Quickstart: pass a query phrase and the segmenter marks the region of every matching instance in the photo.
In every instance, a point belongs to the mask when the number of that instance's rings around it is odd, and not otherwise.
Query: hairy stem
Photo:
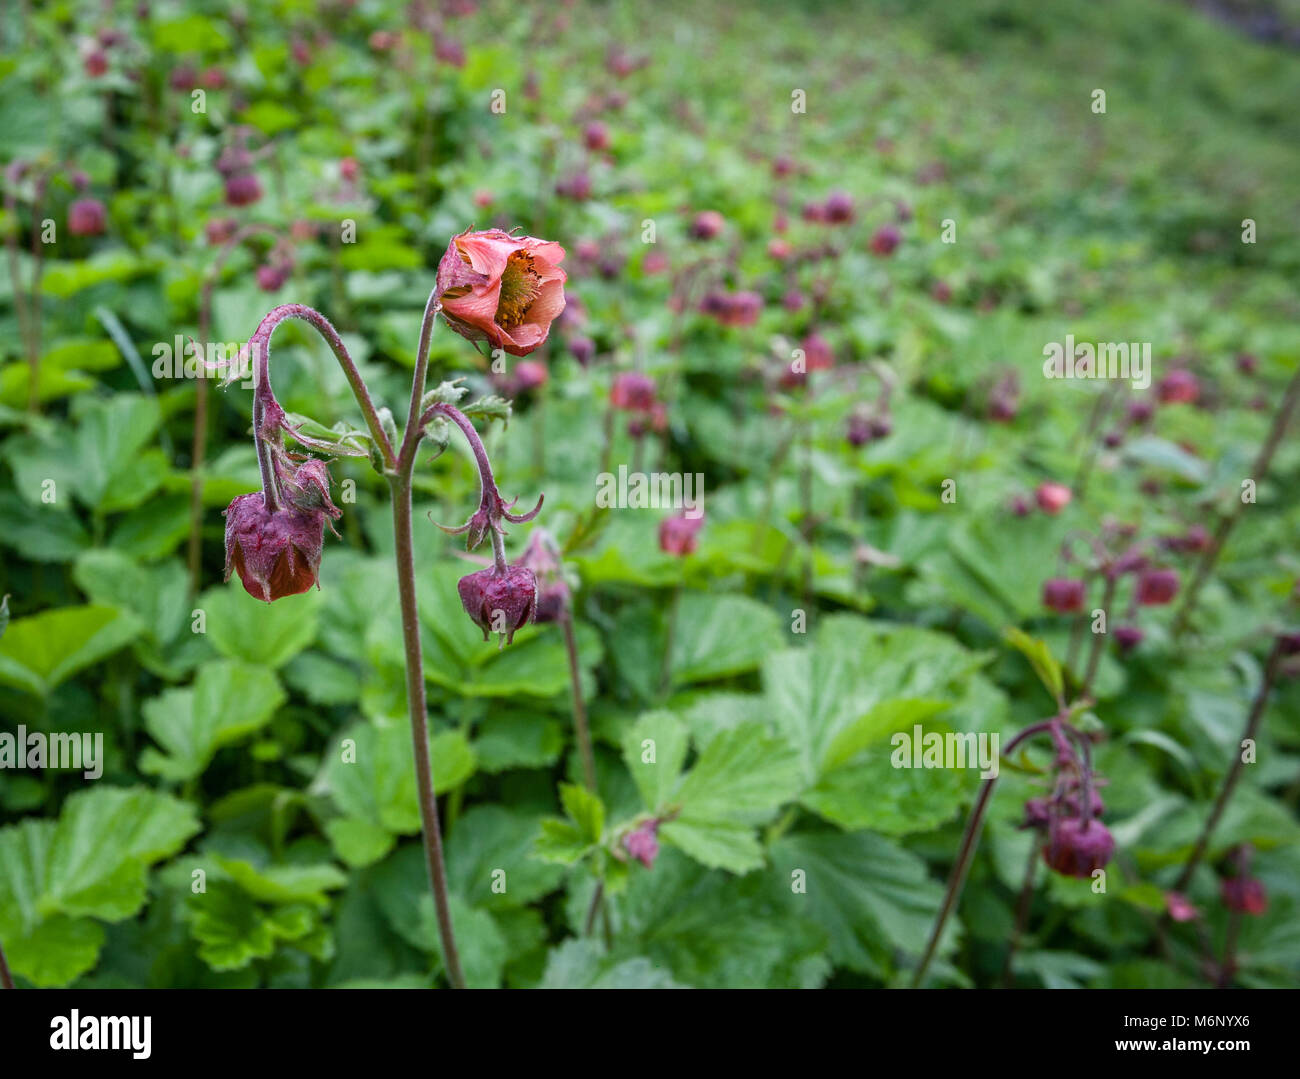
[[[920,987],[936,949],[945,924],[959,897],[978,842],[982,821],[998,777],[991,776],[984,780],[968,819],[956,860],[950,875],[943,904],[937,916],[924,954],[914,973],[911,988]],[[1016,734],[1002,751],[1002,755],[1008,754],[1019,744],[1028,738],[1053,728],[1058,721],[1055,717],[1029,725]]]
[[[1239,497],[1230,513],[1221,519],[1209,545],[1204,552],[1173,623],[1174,636],[1179,636],[1187,628],[1201,589],[1216,565],[1228,536],[1237,522],[1246,503]],[[1300,368],[1288,385],[1252,470],[1252,477],[1257,484],[1265,478],[1300,397]]]
[[[1181,892],[1186,888],[1207,850],[1213,834],[1243,772],[1245,762],[1239,745],[1215,803],[1190,857],[1173,887],[1174,891]],[[1275,681],[1282,656],[1282,643],[1276,640],[1266,663],[1260,686],[1252,703],[1240,741],[1255,740],[1271,690]]]
[[[582,691],[581,672],[574,628],[572,612],[566,610],[561,619],[568,661],[573,702],[573,714],[575,730],[580,752],[585,784],[592,793],[597,792],[593,749]]]
[[[452,987],[463,988],[465,984],[456,944],[450,910],[437,804],[433,783],[431,754],[426,709],[426,694],[419,626],[412,538],[412,506],[411,473],[414,459],[414,454],[390,480],[393,503],[396,563],[404,644],[408,706],[412,733],[424,850],[436,911],[445,968]]]

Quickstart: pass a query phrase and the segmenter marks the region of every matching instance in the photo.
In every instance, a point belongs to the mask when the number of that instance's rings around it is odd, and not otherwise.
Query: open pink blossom
[[[520,357],[529,354],[545,341],[552,321],[564,310],[566,273],[559,266],[566,253],[560,244],[492,229],[484,231],[467,231],[453,238],[438,267],[437,283],[443,314],[451,328],[471,341],[487,341],[490,346]]]

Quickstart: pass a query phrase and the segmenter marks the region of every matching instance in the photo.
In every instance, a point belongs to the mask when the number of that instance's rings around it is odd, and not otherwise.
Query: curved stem
[[[327,319],[314,309],[300,304],[285,304],[274,309],[266,315],[246,346],[254,364],[255,384],[254,420],[256,437],[260,440],[262,432],[258,420],[259,403],[274,402],[269,376],[270,338],[275,328],[286,319],[297,319],[306,322],[318,331],[336,357],[361,410],[371,435],[380,450],[386,467],[391,470],[397,465],[396,454],[383,428],[368,390],[338,333]],[[260,418],[265,419],[264,407]]]
[[[943,904],[938,914],[923,956],[913,976],[912,988],[919,987],[931,962],[945,924],[956,904],[977,845],[982,821],[998,777],[992,776],[982,782],[980,791],[969,815],[957,856],[948,883]],[[1028,725],[1015,735],[1002,752],[1003,757],[1025,740],[1037,734],[1052,729],[1059,721],[1055,717]]]
[[[389,479],[393,502],[396,562],[404,642],[407,691],[425,855],[436,911],[444,962],[450,983],[455,988],[463,988],[465,984],[458,953],[450,911],[437,805],[432,776],[431,752],[426,710],[426,694],[419,626],[412,537],[412,494],[411,487],[413,456]]]
[[[440,308],[438,293],[436,289],[429,294],[423,317],[412,383],[412,390],[402,445],[399,455],[404,456],[408,451],[414,453],[420,437],[420,412],[427,376],[427,365],[433,327]]]

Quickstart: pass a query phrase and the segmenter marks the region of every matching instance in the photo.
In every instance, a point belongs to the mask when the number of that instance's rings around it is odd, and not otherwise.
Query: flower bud
[[[623,840],[623,845],[629,855],[639,861],[648,869],[652,869],[659,850],[657,835],[658,822],[651,820],[626,835]]]
[[[693,553],[698,547],[698,534],[704,523],[703,516],[692,518],[680,516],[663,519],[659,527],[659,544],[662,551],[680,557]]]
[[[1044,860],[1049,867],[1062,875],[1084,879],[1090,878],[1093,872],[1104,867],[1113,855],[1115,845],[1113,836],[1099,820],[1086,821],[1067,817],[1056,820],[1051,828],[1043,854]]]
[[[1115,629],[1115,636],[1117,645],[1121,654],[1128,654],[1140,644],[1144,638],[1144,633],[1140,628],[1130,625],[1121,625]]]
[[[325,514],[320,511],[301,510],[291,507],[269,512],[261,491],[235,497],[224,513],[226,520],[226,548],[225,581],[236,571],[249,595],[267,602],[306,591],[316,584],[323,541]]]
[[[1195,375],[1185,370],[1174,370],[1156,383],[1156,394],[1161,404],[1185,403],[1194,404],[1199,396],[1199,382]]]
[[[1223,904],[1233,912],[1252,915],[1263,915],[1268,909],[1268,897],[1262,882],[1256,878],[1245,876],[1237,876],[1225,879],[1221,882],[1220,891]]]
[[[239,172],[229,176],[225,181],[224,191],[227,204],[233,206],[245,206],[256,202],[262,197],[262,188],[255,174],[251,172]]]
[[[1185,922],[1192,921],[1199,917],[1199,912],[1183,894],[1178,892],[1168,892],[1165,896],[1166,911],[1171,919],[1176,922]]]
[[[1052,515],[1059,513],[1072,500],[1072,492],[1070,488],[1062,484],[1051,482],[1044,482],[1038,486],[1035,492],[1035,498],[1040,508],[1045,512]]]
[[[693,238],[699,240],[709,240],[714,238],[722,232],[726,221],[718,211],[709,210],[697,213],[691,224],[690,233]]]
[[[505,635],[505,643],[512,643],[514,632],[534,620],[537,604],[537,582],[533,571],[521,565],[512,565],[502,573],[493,566],[461,578],[457,586],[464,610],[483,631],[485,642],[490,631]]]
[[[1179,589],[1179,574],[1173,569],[1151,569],[1140,574],[1137,584],[1137,602],[1142,605],[1166,605],[1174,599]]]
[[[608,129],[604,123],[596,121],[585,126],[583,133],[583,141],[587,149],[594,152],[603,151],[609,147],[609,134]]]
[[[617,409],[633,411],[646,411],[652,408],[655,402],[656,386],[654,379],[639,372],[631,371],[618,374],[613,380],[610,399],[612,406]]]
[[[1053,578],[1043,582],[1042,597],[1044,606],[1059,613],[1074,613],[1083,609],[1086,597],[1086,588],[1084,580],[1063,578]]]
[[[103,234],[106,224],[106,213],[103,203],[93,198],[84,198],[72,202],[68,211],[68,229],[71,234],[81,236],[93,236]]]
[[[893,225],[888,224],[880,227],[873,234],[870,241],[870,249],[874,254],[885,257],[892,255],[902,241],[902,233]]]
[[[823,206],[824,218],[827,223],[836,224],[844,224],[852,221],[854,217],[854,205],[852,197],[844,191],[833,191],[827,198]]]

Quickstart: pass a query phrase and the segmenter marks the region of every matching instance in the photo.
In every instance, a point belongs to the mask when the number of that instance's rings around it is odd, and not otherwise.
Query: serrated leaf
[[[223,660],[203,665],[192,688],[168,690],[142,705],[146,728],[165,753],[146,748],[139,761],[142,771],[176,781],[186,781],[203,773],[219,749],[237,742],[265,726],[288,698],[271,670],[232,660]]]

